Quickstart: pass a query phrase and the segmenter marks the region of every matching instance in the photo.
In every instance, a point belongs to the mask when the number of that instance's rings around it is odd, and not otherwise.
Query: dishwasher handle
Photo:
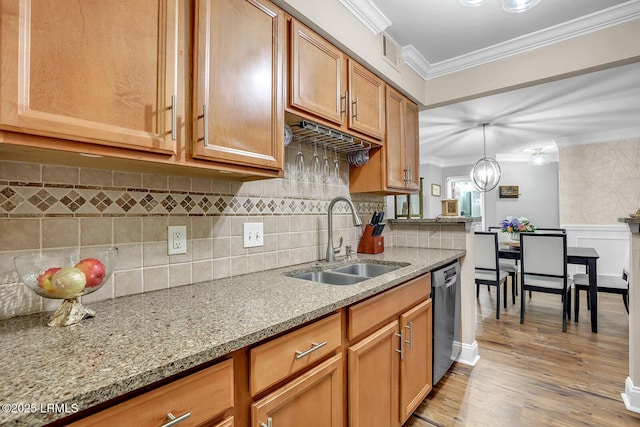
[[[450,276],[445,282],[443,286],[447,288],[451,287],[451,286],[455,285],[455,284],[457,280],[457,274],[453,274],[455,275]]]

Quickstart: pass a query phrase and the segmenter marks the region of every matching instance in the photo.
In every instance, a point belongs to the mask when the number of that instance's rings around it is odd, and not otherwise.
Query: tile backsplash
[[[340,176],[323,183],[307,173],[303,179],[296,179],[294,164],[297,148],[287,147],[284,178],[242,182],[179,176],[137,173],[20,162],[0,161],[0,313],[0,319],[56,309],[61,301],[40,298],[22,284],[13,266],[13,257],[34,251],[53,252],[68,248],[117,246],[119,253],[115,271],[108,283],[97,291],[83,297],[83,301],[90,302],[304,263],[324,259],[327,241],[327,210],[330,200],[339,195],[349,196],[347,156],[340,155]],[[452,248],[461,245],[460,237],[443,224],[426,227],[398,226],[385,228],[385,245]],[[334,208],[334,243],[343,237],[346,245],[356,248],[363,229],[354,227],[346,203],[337,203]],[[187,225],[187,255],[167,255],[167,229],[168,225]],[[384,209],[384,196],[355,194],[351,196],[363,222],[368,221],[373,211]],[[243,248],[243,226],[244,222],[263,222],[264,247]],[[312,159],[310,148],[305,147],[305,158]]]
[[[0,161],[0,284],[0,319],[57,308],[61,302],[38,297],[22,284],[13,267],[13,256],[40,250],[49,251],[81,247],[118,246],[119,254],[116,269],[110,281],[97,291],[84,297],[84,301],[94,301],[314,261],[324,257],[327,240],[327,209],[331,198],[340,195],[348,196],[348,164],[345,156],[340,156],[340,176],[323,183],[308,174],[302,180],[294,179],[293,164],[297,150],[289,147],[286,154],[285,178],[240,182],[191,177],[149,174],[18,162]],[[345,243],[356,247],[362,230],[354,227],[346,204],[338,203],[334,208],[334,240],[344,237]],[[185,255],[167,255],[167,225],[187,225],[188,251]],[[244,222],[262,222],[264,226],[264,247],[244,248],[242,236]],[[353,195],[357,210],[363,218],[384,207],[384,197]],[[304,157],[312,159],[311,151]]]

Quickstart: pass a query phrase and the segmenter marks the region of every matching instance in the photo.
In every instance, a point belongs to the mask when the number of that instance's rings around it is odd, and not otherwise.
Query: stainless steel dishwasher
[[[433,335],[433,385],[437,384],[442,377],[446,373],[460,353],[460,276],[460,266],[457,261],[432,272]]]

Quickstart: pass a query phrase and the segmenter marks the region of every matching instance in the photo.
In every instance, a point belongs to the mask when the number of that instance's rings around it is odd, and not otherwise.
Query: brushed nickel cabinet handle
[[[176,100],[176,95],[172,95],[172,101],[171,105],[172,115],[171,121],[172,125],[171,132],[171,139],[176,141],[177,137],[177,121]]]
[[[272,418],[270,417],[267,418],[267,423],[265,424],[266,423],[261,423],[261,427],[272,427]]]
[[[400,349],[395,349],[396,352],[400,353],[400,357],[402,361],[404,358],[405,345],[404,330],[401,330],[399,334],[397,333],[394,335],[400,338]]]
[[[295,351],[296,355],[296,359],[300,359],[319,349],[324,346],[329,342],[325,341],[324,341],[320,343],[312,342],[312,347],[309,349],[303,352],[298,350]]]
[[[354,115],[352,116],[356,122],[357,120],[358,122],[358,110],[359,100],[357,95],[355,98],[355,101],[352,102],[352,105],[355,105],[354,111],[355,111]]]
[[[209,142],[208,135],[208,104],[204,104],[203,107],[203,114],[197,116],[198,119],[202,118],[203,120],[203,137],[197,139],[199,141],[203,140],[205,148],[206,147],[207,147]]]
[[[343,113],[345,116],[348,115],[349,94],[348,89],[344,94],[345,95],[340,97],[340,106],[341,112],[340,110],[341,118],[342,118]],[[342,101],[344,98],[344,109],[342,109]]]
[[[175,425],[183,421],[191,416],[190,412],[188,412],[178,417],[174,416],[170,411],[166,416],[166,418],[170,421],[160,426],[163,427],[170,427]]]
[[[412,350],[413,348],[413,322],[409,322],[409,323],[405,328],[409,330],[409,340],[405,342],[408,344],[409,344],[409,349]]]

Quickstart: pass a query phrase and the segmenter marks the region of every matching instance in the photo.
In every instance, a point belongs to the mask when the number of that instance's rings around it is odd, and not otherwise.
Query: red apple
[[[59,267],[53,267],[46,270],[38,276],[37,283],[39,287],[44,289],[47,291],[51,291],[53,288],[51,280],[54,274],[62,268]]]
[[[97,259],[93,258],[87,258],[78,262],[75,266],[85,274],[86,278],[86,287],[94,287],[99,285],[103,282],[105,275],[105,267],[103,263]]]

